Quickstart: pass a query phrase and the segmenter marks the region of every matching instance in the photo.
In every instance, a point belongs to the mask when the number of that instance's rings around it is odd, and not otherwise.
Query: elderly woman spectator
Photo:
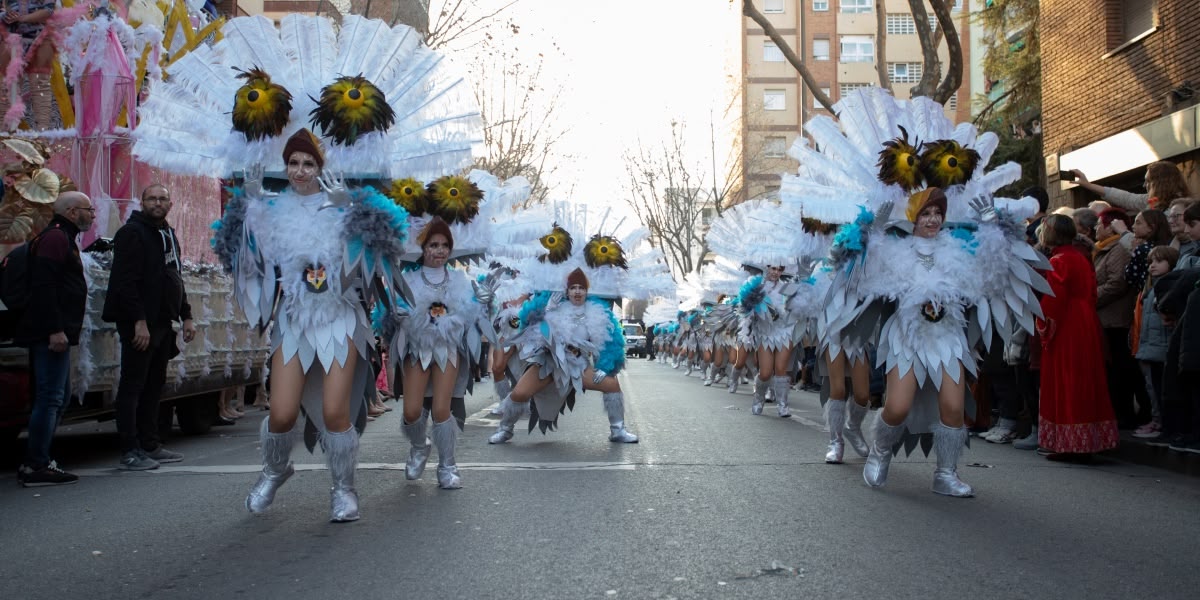
[[[1109,209],[1100,214],[1096,229],[1096,242],[1093,258],[1097,288],[1096,308],[1107,344],[1109,394],[1120,426],[1126,429],[1132,429],[1149,420],[1149,405],[1137,366],[1131,355],[1127,340],[1132,322],[1137,289],[1130,287],[1125,277],[1125,271],[1131,259],[1129,251],[1120,243],[1121,237],[1113,224],[1119,221],[1128,226],[1128,217],[1121,209]],[[1144,407],[1145,419],[1139,421],[1133,405],[1135,395]]]
[[[1146,193],[1140,194],[1090,183],[1083,173],[1076,169],[1071,171],[1075,174],[1077,184],[1098,195],[1111,205],[1132,210],[1141,210],[1145,208],[1163,209],[1172,199],[1191,196],[1186,181],[1179,169],[1174,163],[1167,161],[1157,161],[1147,166],[1144,182]]]

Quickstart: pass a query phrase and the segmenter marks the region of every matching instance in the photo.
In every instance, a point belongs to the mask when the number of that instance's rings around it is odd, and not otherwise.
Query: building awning
[[[1135,169],[1160,160],[1165,160],[1200,148],[1200,104],[1179,111],[1109,137],[1059,157],[1057,169],[1053,168],[1053,156],[1047,157],[1047,171],[1053,179],[1057,170],[1079,169],[1092,180],[1098,180]]]

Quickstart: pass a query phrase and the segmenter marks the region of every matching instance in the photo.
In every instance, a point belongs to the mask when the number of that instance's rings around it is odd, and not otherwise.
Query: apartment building
[[[391,22],[408,24],[424,32],[429,26],[428,10],[430,0],[222,0],[215,3],[219,14],[229,17],[253,15],[263,15],[277,22],[287,13],[315,14],[319,13],[336,17],[341,14],[358,14]]]
[[[910,88],[922,78],[923,58],[908,0],[884,0],[885,30],[879,33],[874,0],[755,0],[756,4],[811,71],[819,86],[834,102],[858,88],[880,84],[876,61],[884,60],[893,92],[897,98],[909,98]],[[816,115],[827,113],[804,86],[799,74],[785,59],[782,53],[755,22],[743,17],[742,39],[743,169],[746,199],[768,196],[778,189],[781,173],[796,167],[785,151],[801,133],[803,122]],[[964,73],[959,91],[946,103],[947,114],[956,121],[969,120],[973,82],[971,53],[972,45],[968,0],[956,0],[952,12],[963,49]],[[877,53],[879,35],[884,35],[885,57]],[[938,51],[944,66],[949,58],[943,43]],[[929,17],[936,24],[931,11]]]
[[[1146,164],[1165,159],[1179,164],[1194,194],[1200,193],[1200,3],[1195,0],[1041,0],[1040,12],[1043,86],[1042,103],[1044,152],[1053,205],[1082,206],[1095,197],[1085,190],[1058,178],[1059,170],[1080,169],[1095,183],[1141,193]]]

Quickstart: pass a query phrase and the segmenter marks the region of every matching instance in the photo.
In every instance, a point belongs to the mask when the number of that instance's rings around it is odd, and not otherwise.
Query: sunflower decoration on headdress
[[[429,201],[428,212],[441,218],[449,223],[468,223],[478,214],[480,202],[483,196],[482,190],[474,183],[464,177],[456,176],[444,176],[428,184],[427,189]]]
[[[406,178],[398,180],[394,180],[385,193],[395,204],[402,207],[412,216],[419,216],[428,212],[429,201],[424,184],[412,178]]]
[[[958,142],[951,140],[940,140],[922,144],[919,168],[928,185],[945,189],[951,186],[962,184],[970,179],[980,160],[979,153],[973,149],[962,147]]]
[[[386,131],[395,122],[395,115],[383,92],[360,74],[356,76],[343,76],[323,88],[316,107],[310,113],[312,126],[318,126],[339,145],[353,145],[359,136],[378,131]]]
[[[551,232],[541,237],[539,240],[542,246],[547,250],[547,254],[538,257],[539,262],[544,262],[548,261],[552,264],[560,264],[565,261],[570,257],[573,244],[573,240],[569,232],[568,232],[557,223],[555,223]]]
[[[292,107],[290,92],[281,85],[273,83],[269,74],[256,66],[246,71],[233,67],[238,73],[237,78],[246,81],[236,92],[232,116],[233,129],[244,134],[247,140],[253,141],[280,135],[287,124]]]
[[[595,234],[584,247],[584,256],[586,264],[592,268],[607,266],[617,267],[628,270],[628,265],[622,248],[616,237]]]
[[[883,144],[884,148],[879,153],[878,167],[879,171],[878,179],[886,184],[899,184],[905,191],[910,192],[921,185],[923,176],[919,169],[920,159],[917,148],[909,142],[907,130],[903,127],[899,127],[902,135]]]

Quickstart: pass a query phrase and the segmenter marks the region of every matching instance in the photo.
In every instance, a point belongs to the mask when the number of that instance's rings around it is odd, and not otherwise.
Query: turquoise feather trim
[[[595,362],[595,369],[604,371],[610,375],[616,375],[625,363],[625,338],[621,324],[609,307],[608,302],[602,299],[594,298],[589,298],[589,301],[605,307],[610,318],[609,331],[609,338],[601,348]]]
[[[530,319],[542,320],[547,306],[552,293],[548,291],[543,291],[535,294],[522,305],[518,313],[521,328],[523,329],[529,325]]]

